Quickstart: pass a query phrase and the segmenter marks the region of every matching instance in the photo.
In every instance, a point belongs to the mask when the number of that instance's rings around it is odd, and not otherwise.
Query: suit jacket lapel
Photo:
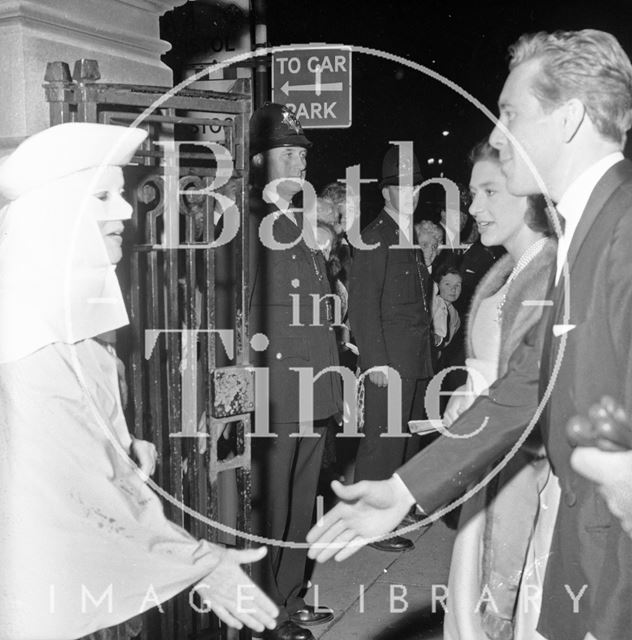
[[[425,264],[423,253],[420,248],[411,248],[414,259],[421,290],[427,312],[432,308],[431,305],[432,288],[430,284],[431,277]],[[391,231],[392,235],[393,244],[398,244],[400,236],[402,232],[398,224],[389,214],[385,209],[382,209],[381,214]],[[414,245],[416,241],[414,229],[411,224],[411,231],[413,235],[410,242]]]
[[[594,188],[583,212],[572,239],[567,256],[569,276],[573,273],[573,267],[581,248],[598,216],[615,190],[632,172],[632,162],[626,159],[614,165],[607,171]],[[562,321],[565,297],[564,292],[566,288],[562,271],[559,282],[555,287],[553,298],[554,304],[553,323],[558,323]]]
[[[574,262],[590,229],[609,198],[617,187],[632,173],[632,162],[626,159],[624,159],[610,168],[597,184],[590,197],[573,236],[568,255],[569,270],[571,270]]]
[[[555,282],[555,269],[552,268],[548,283],[546,300],[553,300],[553,304],[545,307],[539,324],[544,332],[542,343],[543,343],[543,356],[541,360],[541,374],[540,379],[548,379],[548,371],[550,360],[546,354],[550,354],[552,338],[552,328],[556,314],[557,305],[560,287],[556,287]]]
[[[568,262],[569,276],[572,276],[573,267],[582,246],[592,226],[608,200],[617,187],[632,174],[632,162],[626,159],[612,166],[596,185],[581,216],[580,220],[572,239],[567,258]],[[552,269],[547,298],[553,301],[553,305],[545,309],[541,322],[544,331],[540,375],[540,394],[546,387],[550,377],[551,364],[556,356],[558,343],[554,341],[553,328],[563,320],[566,286],[563,271],[557,284],[555,284],[556,269]]]

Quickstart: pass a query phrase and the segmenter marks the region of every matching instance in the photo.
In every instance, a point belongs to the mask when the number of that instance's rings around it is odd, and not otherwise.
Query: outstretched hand
[[[382,481],[362,481],[352,485],[345,486],[335,480],[330,486],[341,501],[320,519],[307,535],[307,541],[310,545],[308,556],[319,562],[324,562],[334,556],[337,561],[341,561],[349,557],[373,538],[378,538],[392,531],[401,521],[415,501],[398,480],[392,478]]]
[[[275,618],[279,615],[278,608],[252,581],[239,565],[258,561],[263,558],[268,550],[264,546],[257,549],[227,550],[219,563],[210,574],[193,588],[200,596],[203,606],[211,610],[224,622],[234,628],[241,629],[244,624],[256,631],[261,632],[266,627],[272,630],[276,624]]]

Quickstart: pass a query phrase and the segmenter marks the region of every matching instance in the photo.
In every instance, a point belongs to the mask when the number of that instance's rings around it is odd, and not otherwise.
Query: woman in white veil
[[[248,578],[239,565],[262,558],[266,550],[230,550],[193,537],[165,518],[159,498],[145,483],[154,463],[151,445],[131,439],[123,416],[114,351],[98,337],[129,322],[114,269],[121,256],[122,220],[131,217],[131,207],[122,199],[123,169],[147,134],[143,130],[95,124],[71,123],[50,128],[28,139],[0,164],[0,194],[10,201],[0,215],[0,567],[0,637],[21,640],[77,638],[128,619],[194,585],[206,610],[211,609],[229,625],[273,628],[277,608]],[[130,459],[131,452],[140,458],[142,470]]]

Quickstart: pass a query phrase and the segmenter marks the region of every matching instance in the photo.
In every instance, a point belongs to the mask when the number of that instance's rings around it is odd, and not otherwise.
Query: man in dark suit
[[[355,464],[355,480],[380,480],[388,478],[404,462],[419,450],[419,436],[409,435],[407,423],[409,419],[422,418],[425,388],[432,374],[431,351],[431,303],[432,287],[421,249],[412,247],[414,243],[412,216],[420,195],[413,185],[420,185],[422,178],[417,159],[411,152],[412,159],[404,157],[407,150],[392,146],[384,157],[381,186],[385,206],[375,220],[364,229],[362,235],[363,242],[371,248],[355,250],[350,276],[349,299],[349,319],[359,352],[359,362],[363,373],[375,367],[390,367],[400,373],[402,388],[400,436],[387,435],[389,407],[387,392],[387,374],[383,371],[369,371],[365,384],[364,421],[363,437],[360,441]],[[413,547],[412,540],[399,536],[393,536],[374,545],[383,551],[403,551]],[[404,249],[402,234],[407,234],[408,247]],[[402,186],[406,178],[408,172],[408,186]]]
[[[254,183],[251,201],[250,312],[251,360],[256,366],[268,368],[269,377],[270,438],[254,438],[254,457],[263,472],[255,475],[255,494],[264,504],[263,536],[288,543],[301,543],[311,525],[325,439],[324,434],[332,417],[341,410],[341,383],[336,373],[324,373],[313,386],[313,419],[306,422],[301,412],[307,400],[299,391],[299,372],[291,368],[312,368],[314,376],[338,362],[331,301],[327,296],[331,294],[323,254],[305,242],[312,227],[303,224],[303,214],[292,206],[292,199],[303,189],[310,143],[292,112],[279,104],[266,104],[253,114],[250,125],[250,146],[252,174]],[[332,612],[323,607],[316,610],[303,601],[307,555],[306,549],[270,545],[263,579],[265,590],[281,610],[277,627],[266,636],[274,640],[313,640],[311,632],[299,625],[321,624],[333,618]],[[298,435],[306,430],[314,435]]]
[[[499,100],[500,120],[489,141],[498,148],[509,190],[516,194],[534,193],[545,187],[566,223],[558,248],[558,269],[550,287],[546,312],[540,325],[529,333],[513,355],[507,372],[452,425],[451,436],[473,435],[462,440],[446,437],[437,440],[385,482],[336,487],[343,500],[308,537],[311,542],[320,539],[334,522],[341,540],[385,534],[402,518],[414,502],[428,513],[449,502],[470,483],[480,478],[483,468],[511,450],[527,427],[539,420],[547,454],[560,483],[562,494],[545,577],[538,633],[548,640],[618,640],[629,636],[632,625],[632,542],[608,508],[596,484],[574,472],[570,464],[572,449],[564,428],[570,416],[585,413],[603,394],[609,394],[629,412],[632,407],[632,215],[632,164],[620,154],[632,119],[632,65],[614,37],[596,30],[524,36],[511,48],[510,72]],[[358,547],[313,549],[321,561],[335,554],[342,560]]]

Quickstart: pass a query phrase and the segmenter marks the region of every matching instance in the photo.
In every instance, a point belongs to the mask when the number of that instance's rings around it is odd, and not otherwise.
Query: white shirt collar
[[[582,216],[592,192],[599,181],[612,166],[624,158],[623,154],[619,151],[607,155],[580,174],[565,191],[557,205],[558,212],[565,218],[565,230],[564,235],[569,244]]]
[[[558,241],[556,279],[556,285],[560,278],[564,263],[566,262],[571,242],[590,197],[598,182],[613,165],[623,159],[623,153],[615,152],[604,157],[579,175],[565,191],[557,205],[558,212],[565,218],[565,231]]]

